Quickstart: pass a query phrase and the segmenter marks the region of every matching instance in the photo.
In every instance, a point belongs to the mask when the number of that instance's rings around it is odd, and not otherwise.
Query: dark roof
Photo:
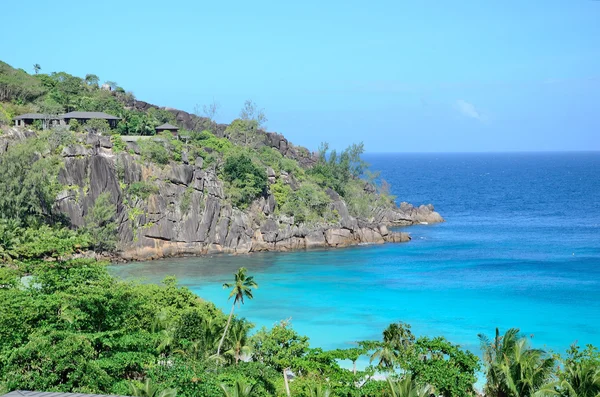
[[[172,124],[166,123],[165,124],[155,127],[155,129],[168,130],[178,130],[179,128],[179,127],[171,125]]]
[[[68,119],[72,118],[79,119],[99,119],[116,120],[120,120],[120,118],[115,116],[110,115],[102,112],[84,112],[74,111],[61,115],[62,118]]]
[[[41,119],[41,120],[50,118],[51,119],[60,119],[63,117],[62,116],[37,113],[26,113],[28,114],[24,114],[14,117],[14,120],[25,119]]]
[[[110,397],[107,395],[87,394],[73,393],[51,392],[22,391],[13,391],[1,397]]]

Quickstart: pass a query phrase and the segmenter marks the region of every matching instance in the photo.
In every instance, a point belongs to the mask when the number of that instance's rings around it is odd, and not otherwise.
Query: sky
[[[100,2],[30,0],[26,2],[0,0],[2,31],[0,38],[0,60],[33,73],[33,63],[41,64],[42,72],[63,71],[80,76],[93,72],[103,81],[115,81],[141,100],[190,112],[214,101],[221,105],[216,120],[225,123],[236,118],[246,99],[251,99],[266,113],[268,130],[282,133],[293,142],[314,150],[324,140],[337,149],[362,140],[367,152],[459,152],[600,150],[600,0],[495,0],[287,1],[107,0]]]

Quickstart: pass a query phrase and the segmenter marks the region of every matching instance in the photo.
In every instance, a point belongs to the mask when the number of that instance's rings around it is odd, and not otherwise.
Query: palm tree
[[[563,379],[559,384],[559,388],[562,396],[569,397],[596,397],[600,396],[600,369],[597,364],[597,363],[589,361],[583,362],[575,362],[571,361],[565,363]]]
[[[433,387],[429,385],[422,386],[417,384],[412,375],[406,375],[401,380],[395,381],[388,377],[387,381],[390,388],[390,393],[392,397],[429,397],[433,392]]]
[[[399,357],[397,352],[391,344],[385,342],[380,344],[378,349],[372,354],[370,358],[370,362],[378,360],[377,366],[381,368],[385,368],[390,369],[397,363]]]
[[[485,335],[479,335],[485,368],[487,381],[484,391],[487,396],[494,397],[526,397],[555,394],[553,378],[554,359],[548,356],[544,350],[530,348],[528,338],[519,335],[519,329],[509,329],[502,337],[497,328],[493,344]]]
[[[131,395],[137,397],[176,397],[177,393],[177,389],[164,389],[159,392],[157,386],[151,383],[151,379],[146,378],[145,382],[141,386],[136,382],[130,382],[129,387]]]
[[[235,280],[233,284],[225,283],[223,284],[223,288],[232,288],[228,299],[234,298],[232,308],[221,339],[218,346],[216,355],[219,356],[224,341],[233,315],[236,303],[240,302],[242,305],[244,302],[244,298],[253,299],[252,288],[258,288],[258,284],[254,281],[253,276],[246,276],[247,268],[242,267],[234,274]]]
[[[230,387],[223,383],[220,386],[224,393],[225,397],[249,397],[253,395],[254,387],[255,389],[256,384],[251,384],[242,379],[240,379],[235,381],[234,385]]]
[[[36,75],[37,75],[40,70],[41,70],[41,66],[37,63],[33,65],[34,71]]]
[[[243,320],[235,321],[231,328],[229,335],[228,341],[232,347],[224,353],[233,357],[237,366],[242,355],[248,355],[251,353],[252,349],[249,343],[248,331],[254,326],[246,320],[242,319]]]

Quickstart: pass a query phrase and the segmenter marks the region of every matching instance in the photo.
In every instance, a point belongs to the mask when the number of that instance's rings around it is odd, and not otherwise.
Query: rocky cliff
[[[293,219],[275,213],[275,197],[271,194],[265,195],[243,211],[232,206],[225,196],[223,182],[219,179],[214,167],[205,167],[201,157],[192,164],[172,162],[162,167],[157,164],[141,161],[135,142],[128,143],[131,150],[117,153],[109,137],[90,134],[79,134],[78,143],[64,147],[61,154],[64,164],[58,178],[65,188],[57,198],[56,205],[70,220],[74,227],[82,226],[86,214],[102,192],[109,192],[117,208],[120,257],[127,260],[137,260],[179,255],[198,255],[216,253],[245,253],[263,251],[282,251],[328,247],[343,247],[360,244],[381,244],[387,242],[402,242],[410,240],[409,234],[388,230],[390,226],[403,226],[418,223],[433,223],[444,221],[431,205],[417,207],[404,203],[400,207],[378,209],[370,222],[350,216],[344,200],[332,190],[327,191],[333,208],[338,215],[338,222],[295,225]],[[17,129],[12,129],[0,139],[0,155],[12,141],[27,139],[32,133]],[[146,195],[132,195],[127,186],[152,180],[153,190]],[[270,134],[272,146],[287,153],[292,146],[275,134]],[[269,170],[269,179],[284,177]],[[309,164],[311,156],[302,153],[301,157]],[[294,149],[293,156],[301,151]]]

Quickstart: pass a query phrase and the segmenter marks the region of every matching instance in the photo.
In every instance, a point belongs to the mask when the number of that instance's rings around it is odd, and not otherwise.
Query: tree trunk
[[[287,368],[284,368],[283,371],[284,382],[286,390],[287,396],[290,397],[291,397],[287,375]]]
[[[235,301],[234,304],[233,303],[232,308],[225,327],[223,335],[218,346],[217,355],[218,357],[220,354],[220,352],[229,326],[233,315],[235,306]]]
[[[353,361],[353,374],[356,375],[356,361]]]

